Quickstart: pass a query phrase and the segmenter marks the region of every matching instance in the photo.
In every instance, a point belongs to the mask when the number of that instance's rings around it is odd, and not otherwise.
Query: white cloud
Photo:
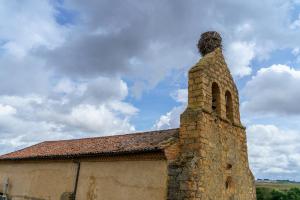
[[[62,79],[58,82],[54,88],[54,90],[55,92],[68,94],[72,93],[77,90],[77,88],[76,84],[71,81],[71,80],[67,78],[64,78]],[[83,88],[85,87],[81,87],[80,86],[78,87]]]
[[[129,77],[136,81],[131,89],[132,93],[135,97],[140,97],[143,93],[143,91],[153,89],[161,81],[169,75],[173,71],[187,69],[195,64],[199,57],[195,51],[197,49],[187,49],[183,51],[182,47],[175,47],[171,44],[169,44],[162,42],[155,42],[154,44],[150,43],[148,47],[143,51],[145,51],[141,57],[140,55],[140,61],[131,64],[130,69],[130,73],[126,74]],[[172,51],[172,54],[167,53]]]
[[[250,164],[257,178],[270,177],[277,179],[292,177],[295,179],[299,179],[300,163],[300,132],[298,131],[287,129],[282,129],[277,127],[273,125],[265,125],[255,124],[257,125],[252,125],[247,129],[248,143],[249,156]]]
[[[299,101],[300,97],[300,71],[286,65],[273,65],[267,68],[261,68],[252,78],[246,85],[243,91],[244,96],[245,94],[246,100],[242,104],[242,110],[249,113],[268,114],[279,114],[292,115],[290,114],[299,115],[300,113]]]
[[[295,56],[295,59],[296,63],[300,63],[300,48],[298,47],[294,47],[296,48],[293,48],[291,53]]]
[[[40,45],[46,46],[49,48],[53,48],[62,43],[64,39],[65,29],[56,23],[54,16],[56,12],[52,5],[47,1],[31,1],[21,2],[14,0],[9,1],[3,1],[0,5],[0,30],[1,28],[0,38],[5,41],[3,48],[7,50],[7,52],[13,56],[17,57],[21,57],[26,56],[29,50]]]
[[[110,101],[108,104],[109,108],[111,108],[113,110],[122,114],[129,115],[133,115],[137,114],[138,110],[137,108],[136,108],[132,105],[128,103],[120,101]]]
[[[124,101],[128,93],[127,85],[123,80],[115,78],[105,78],[99,77],[95,79],[77,83],[69,79],[59,80],[50,96],[44,96],[36,94],[26,95],[22,96],[0,95],[0,134],[2,139],[0,145],[2,153],[24,147],[39,142],[46,140],[54,140],[93,136],[100,136],[110,134],[123,133],[127,133],[135,131],[135,126],[130,122],[131,116],[138,114],[138,109],[129,103]]]
[[[299,14],[298,19],[294,20],[290,25],[291,30],[292,29],[296,29],[300,27],[300,16]]]
[[[0,102],[5,102],[5,99],[14,99],[15,108],[10,105],[4,105],[0,104],[0,129],[1,140],[0,145],[2,153],[11,150],[13,150],[39,142],[46,140],[54,140],[93,136],[101,136],[109,134],[122,133],[127,133],[135,131],[135,127],[131,124],[130,120],[133,115],[137,114],[138,110],[130,104],[123,102],[114,102],[102,103],[97,105],[89,104],[65,104],[64,106],[62,101],[52,100],[41,97],[42,102],[38,104],[28,101],[29,97],[4,97],[3,100],[0,96]]]
[[[292,49],[292,54],[296,56],[299,55],[300,51],[300,48],[297,47]]]
[[[179,89],[174,92],[170,94],[172,95],[170,96],[174,97],[172,98],[178,102],[183,103],[187,103],[188,99],[188,89]]]
[[[1,47],[0,54],[0,60],[1,70],[0,77],[3,82],[0,87],[0,119],[1,151],[4,152],[45,140],[64,139],[126,132],[134,130],[134,126],[130,122],[130,117],[139,111],[130,104],[122,101],[128,94],[127,84],[121,78],[114,76],[105,77],[96,75],[93,79],[74,79],[67,74],[62,75],[54,71],[52,66],[48,66],[46,60],[40,53],[40,47],[52,50],[63,44],[69,35],[70,27],[59,25],[55,19],[58,12],[50,1],[37,2],[32,0],[25,3],[15,1],[7,1],[0,4],[0,43]]]
[[[82,95],[87,99],[91,101],[98,102],[102,101],[115,100],[123,100],[128,94],[128,88],[126,82],[119,78],[113,77],[98,77],[94,79],[89,79],[89,81],[87,84],[85,93]]]
[[[12,115],[16,113],[17,112],[15,108],[9,105],[4,105],[0,104],[0,116],[7,115]]]
[[[181,105],[183,106],[174,107],[172,110],[161,116],[160,117],[153,126],[153,129],[159,130],[163,129],[178,128],[180,119],[179,121],[180,114],[184,111],[185,107],[185,106]]]
[[[228,65],[231,69],[231,72],[236,76],[241,77],[252,74],[251,73],[251,62],[252,60],[255,56],[255,43],[244,42],[240,41],[237,41],[230,43],[228,47],[225,50],[225,54],[227,58]]]
[[[107,1],[83,3],[79,1],[65,1],[64,7],[75,10],[79,13],[80,23],[69,30],[73,33],[69,40],[58,48],[46,55],[47,59],[58,71],[74,76],[82,76],[87,77],[106,74],[118,74],[133,81],[132,94],[136,97],[140,97],[144,90],[152,89],[161,81],[176,70],[186,69],[194,64],[200,56],[197,52],[196,45],[200,33],[209,30],[216,30],[222,33],[224,45],[230,66],[235,76],[242,77],[251,74],[251,61],[256,58],[268,58],[269,53],[276,49],[289,48],[294,48],[296,44],[295,38],[299,35],[299,31],[286,31],[290,25],[290,13],[293,6],[291,1],[276,0],[254,1],[249,1],[242,4],[237,0],[226,2],[218,0],[211,2],[191,1],[187,2],[173,1],[156,2],[124,1],[111,2]],[[106,15],[106,10],[111,10],[116,7],[123,8],[110,15]],[[198,13],[202,13],[202,20],[198,21]],[[218,14],[212,16],[213,10],[218,10]],[[155,15],[152,14],[155,7]],[[163,28],[168,25],[168,29]]]
[[[182,104],[180,106],[176,106],[170,110],[170,111],[165,114],[161,115],[160,117],[155,123],[152,128],[157,130],[162,129],[178,128],[180,124],[180,114],[183,113],[184,109],[186,108],[188,96],[188,90],[186,89],[179,89],[171,93],[171,97],[176,101]]]
[[[43,93],[43,95],[49,91],[51,83],[51,76],[53,76],[53,70],[45,66],[46,63],[44,59],[32,54],[41,46],[47,49],[52,49],[62,44],[65,40],[68,34],[68,28],[60,25],[56,21],[55,16],[57,12],[51,1],[40,1],[30,0],[25,2],[21,2],[16,0],[5,0],[0,2],[0,61],[1,69],[0,78],[3,82],[0,87],[0,94],[9,95],[22,95],[32,93]]]
[[[43,98],[41,96],[37,95],[18,96],[13,96],[4,95],[0,96],[0,103],[4,104],[8,104],[14,107],[19,107],[24,108],[31,104],[41,104],[43,102]]]
[[[66,124],[69,124],[79,129],[88,131],[97,132],[97,134],[109,133],[111,134],[123,132],[131,132],[135,130],[134,126],[131,125],[128,118],[120,119],[117,114],[113,112],[105,105],[96,106],[88,105],[78,105],[72,109],[70,115],[65,115]]]

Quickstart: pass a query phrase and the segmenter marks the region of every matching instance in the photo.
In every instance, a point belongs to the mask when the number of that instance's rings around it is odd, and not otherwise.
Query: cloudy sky
[[[209,30],[216,30],[221,33],[224,41],[224,52],[229,66],[239,88],[242,120],[247,129],[249,154],[251,167],[257,178],[289,179],[300,181],[300,25],[300,0],[255,0],[251,1],[229,0],[214,0],[210,1],[194,0],[154,0],[150,1],[132,0],[90,0],[86,1],[74,0],[29,0],[25,1],[11,0],[2,0],[0,6],[0,153],[4,153],[46,140],[67,139],[125,133],[137,131],[178,127],[179,114],[185,109],[187,97],[187,70],[200,59],[196,46],[200,33]]]

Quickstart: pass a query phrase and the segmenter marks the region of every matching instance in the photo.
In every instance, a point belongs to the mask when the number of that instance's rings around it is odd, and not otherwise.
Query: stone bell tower
[[[202,34],[198,44],[199,51],[203,56],[198,63],[189,70],[188,91],[188,105],[186,109],[182,114],[180,120],[180,131],[179,135],[180,157],[174,165],[177,173],[173,181],[178,183],[176,192],[169,192],[168,199],[177,200],[187,199],[200,200],[256,200],[254,178],[249,168],[248,161],[246,137],[245,129],[240,122],[239,105],[239,100],[237,88],[224,59],[222,52],[222,37],[216,32],[206,32]]]

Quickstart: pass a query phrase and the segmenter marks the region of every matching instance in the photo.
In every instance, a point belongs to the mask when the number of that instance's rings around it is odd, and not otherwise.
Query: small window
[[[232,190],[233,188],[233,182],[231,177],[227,177],[225,184],[226,191],[227,190]]]
[[[233,106],[231,93],[228,91],[227,90],[225,94],[226,106],[226,115],[227,119],[230,119],[228,120],[233,121]]]
[[[229,162],[226,166],[227,171],[228,170],[231,170],[232,168],[232,164],[229,164]]]
[[[220,90],[218,84],[214,82],[212,85],[212,104],[211,102],[212,108],[212,112],[214,112],[218,114],[220,114]]]
[[[226,179],[225,184],[225,190],[226,192],[229,196],[229,200],[234,200],[235,198],[234,199],[235,187],[234,182],[232,177],[230,176],[229,175]]]

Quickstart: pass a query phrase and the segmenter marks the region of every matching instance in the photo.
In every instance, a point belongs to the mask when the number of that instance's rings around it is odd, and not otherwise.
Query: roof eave
[[[126,151],[109,152],[89,153],[78,154],[62,155],[53,155],[39,156],[27,157],[11,158],[13,157],[5,158],[0,158],[0,162],[5,161],[34,161],[53,160],[72,160],[90,158],[99,158],[111,157],[128,156],[135,155],[156,154],[160,154],[161,156],[160,155],[161,158],[165,157],[164,154],[164,149],[160,148],[153,148],[151,149],[134,150]]]

